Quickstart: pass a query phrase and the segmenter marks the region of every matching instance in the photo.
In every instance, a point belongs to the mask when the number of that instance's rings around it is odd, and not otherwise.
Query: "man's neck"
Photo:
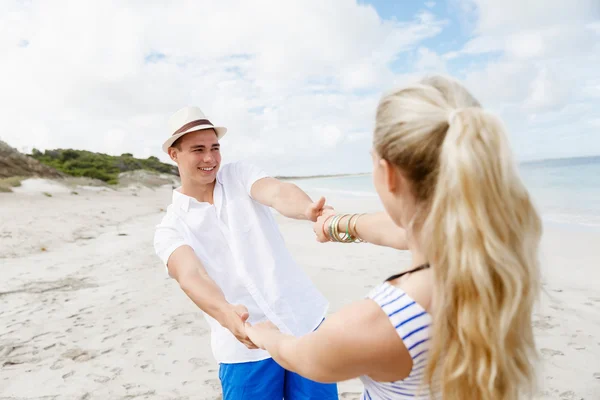
[[[213,195],[216,182],[216,180],[209,184],[203,185],[194,182],[184,181],[182,182],[181,193],[190,197],[194,198],[200,202],[206,202],[212,204],[214,203]]]

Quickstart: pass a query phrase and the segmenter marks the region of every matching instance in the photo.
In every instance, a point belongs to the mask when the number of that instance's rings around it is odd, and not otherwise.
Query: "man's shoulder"
[[[172,203],[166,207],[166,213],[162,217],[159,223],[155,227],[157,230],[161,228],[171,227],[175,227],[179,223],[179,219],[176,214],[174,210],[175,205]]]
[[[257,166],[256,166],[246,161],[238,161],[223,165],[218,177],[220,183],[225,187],[243,190],[245,193],[250,194],[251,187],[257,180],[270,176]]]
[[[238,176],[253,177],[257,175],[266,176],[270,176],[268,172],[260,165],[246,160],[239,160],[222,166],[223,173],[233,176]]]
[[[253,165],[245,161],[234,161],[236,162],[231,162],[222,165],[218,173],[221,183],[224,183],[233,180],[239,180],[240,176],[247,171],[254,167]]]
[[[225,164],[222,164],[219,172],[225,174],[232,174],[239,173],[240,171],[253,166],[252,164],[247,162],[248,161],[238,160],[240,161],[229,162]]]
[[[219,174],[222,175],[230,174],[235,171],[235,170],[237,167],[237,162],[229,162],[225,164],[222,164],[219,170]]]

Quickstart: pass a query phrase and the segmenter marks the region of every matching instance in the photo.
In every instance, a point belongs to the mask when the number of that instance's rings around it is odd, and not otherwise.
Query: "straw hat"
[[[199,107],[188,106],[181,109],[174,113],[169,120],[170,137],[165,141],[162,148],[168,154],[168,150],[176,140],[188,133],[206,129],[213,129],[216,131],[218,139],[220,139],[227,133],[227,128],[219,126],[214,126]]]

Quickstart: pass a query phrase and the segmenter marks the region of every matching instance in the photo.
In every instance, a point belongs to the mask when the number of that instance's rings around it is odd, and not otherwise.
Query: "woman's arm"
[[[337,226],[339,233],[344,233],[348,231],[354,236],[366,242],[382,246],[404,250],[408,249],[406,234],[405,230],[394,223],[386,212],[379,212],[377,213],[363,214],[359,216],[358,214],[350,214],[336,221]],[[314,229],[319,241],[324,242],[331,240],[329,233],[330,226],[335,219],[335,214],[329,212],[318,218],[315,224]]]
[[[407,377],[412,367],[412,360],[406,348],[383,310],[373,300],[362,300],[341,310],[324,321],[317,331],[298,338],[283,334],[270,322],[259,324],[253,327],[247,324],[246,332],[255,345],[268,351],[276,362],[286,369],[312,380],[320,382],[337,382],[358,377],[362,375],[367,375],[379,380],[393,381]]]

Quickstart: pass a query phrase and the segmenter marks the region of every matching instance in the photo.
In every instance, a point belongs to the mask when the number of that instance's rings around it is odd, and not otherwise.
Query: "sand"
[[[0,399],[221,399],[217,366],[211,355],[208,329],[201,313],[166,274],[152,247],[153,229],[170,201],[170,187],[154,189],[137,188],[98,191],[81,188],[74,194],[54,188],[50,197],[34,190],[25,190],[20,193],[0,193],[0,269],[3,278],[0,283]],[[536,335],[541,358],[539,399],[600,399],[600,233],[570,229],[564,226],[547,226],[544,238],[544,290],[535,318]],[[319,244],[314,239],[310,224],[278,217],[282,232],[293,255],[331,302],[331,312],[360,297],[383,279],[406,266],[410,260],[407,253],[365,244]],[[341,211],[372,211],[381,209],[376,198],[345,198],[328,199]],[[357,399],[361,390],[360,382],[353,380],[339,384],[340,399]]]

